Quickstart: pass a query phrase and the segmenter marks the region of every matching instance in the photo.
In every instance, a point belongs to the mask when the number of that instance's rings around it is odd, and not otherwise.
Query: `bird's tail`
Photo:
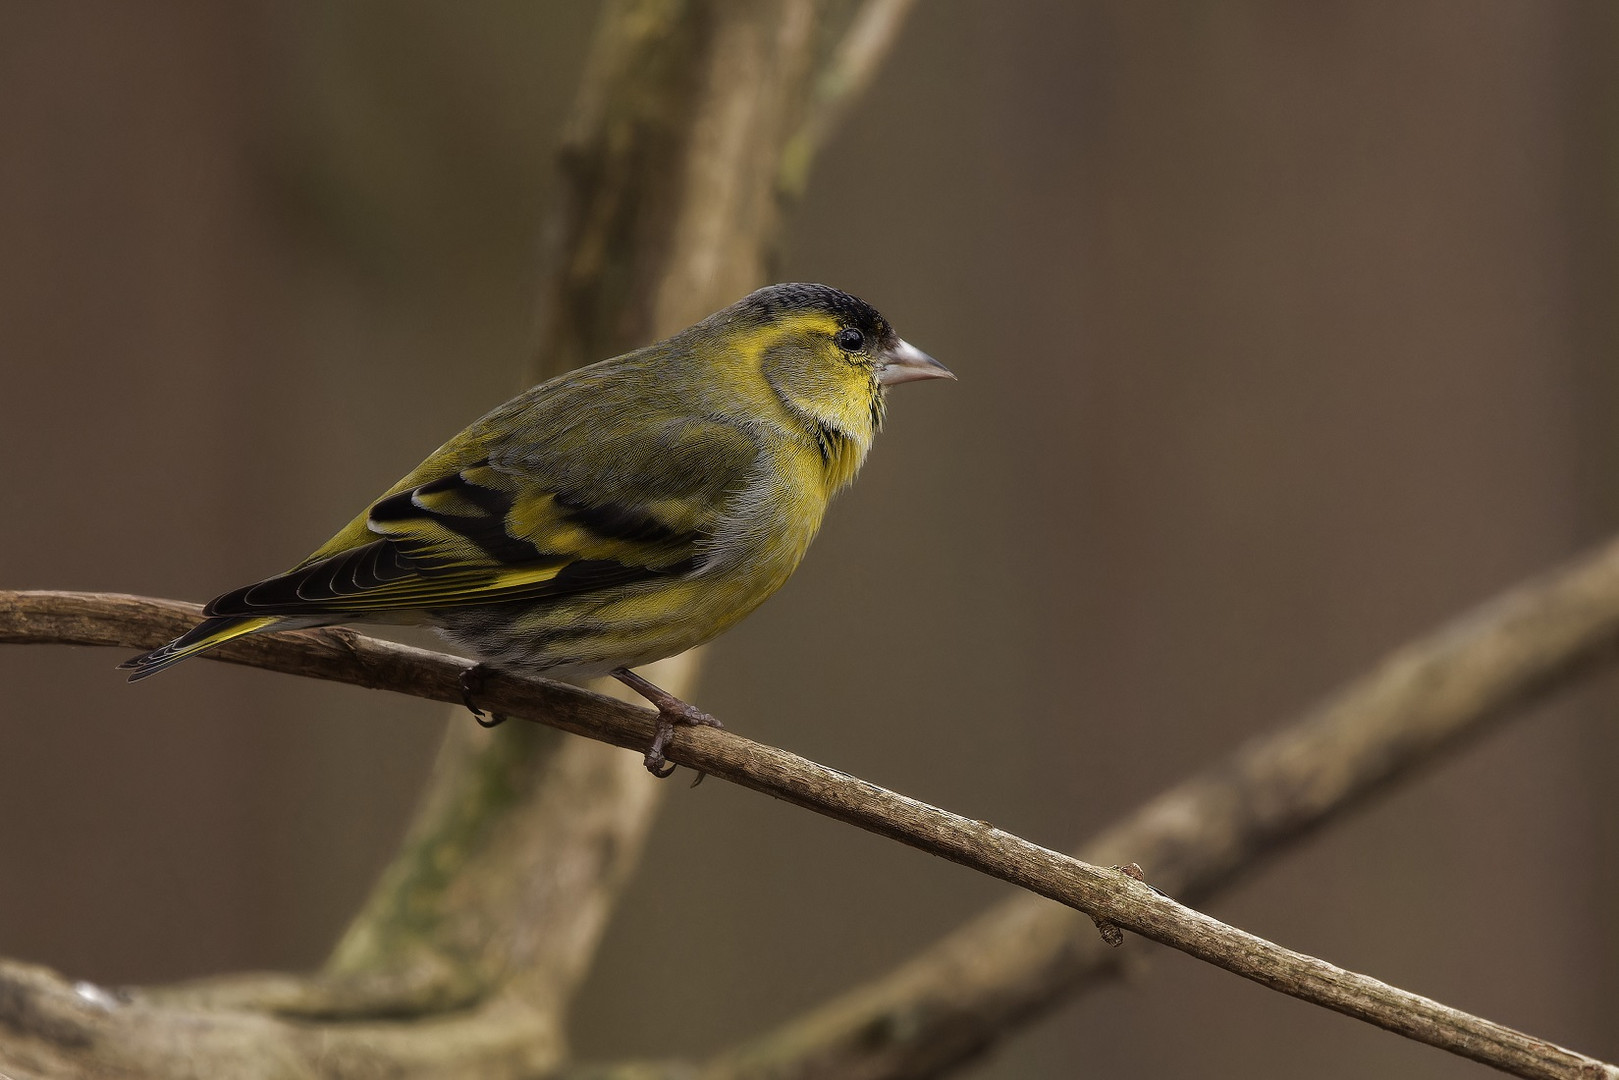
[[[119,665],[120,670],[131,670],[129,682],[141,680],[183,660],[241,636],[257,632],[283,620],[270,616],[249,618],[225,616],[206,619],[186,633],[160,648],[132,658]]]

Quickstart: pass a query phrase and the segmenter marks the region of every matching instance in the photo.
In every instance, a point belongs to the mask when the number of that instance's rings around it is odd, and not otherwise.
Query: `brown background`
[[[1068,845],[1355,674],[1396,644],[1602,536],[1615,526],[1619,17],[1607,3],[928,3],[866,103],[824,158],[793,229],[783,277],[830,281],[867,297],[962,380],[900,389],[873,461],[785,592],[713,650],[701,703],[742,731],[1052,845]],[[446,435],[513,392],[532,331],[536,238],[554,144],[593,18],[588,4],[122,4],[0,5],[0,584],[206,597],[294,562]],[[448,712],[442,707],[202,663],[126,688],[108,651],[11,647],[0,661],[0,952],[108,983],[317,963],[398,835]],[[1246,879],[1212,910],[1257,933],[1597,1055],[1619,1058],[1619,753],[1607,685],[1529,717]],[[722,784],[674,791],[579,1008],[576,1039],[586,1056],[704,1052],[875,973],[1001,896],[1005,886]],[[1155,1075],[1472,1076],[1483,1071],[1136,942],[1154,961],[1144,976],[1059,1010],[968,1074],[986,1078]]]

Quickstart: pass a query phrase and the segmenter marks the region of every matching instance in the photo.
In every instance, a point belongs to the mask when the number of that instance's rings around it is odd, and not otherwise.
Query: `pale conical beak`
[[[955,379],[954,374],[936,360],[907,342],[900,340],[880,358],[877,370],[877,380],[885,386],[923,379],[942,378]]]

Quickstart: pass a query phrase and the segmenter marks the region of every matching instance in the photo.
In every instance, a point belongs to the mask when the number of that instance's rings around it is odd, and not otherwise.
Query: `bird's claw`
[[[483,690],[488,669],[484,664],[475,664],[461,671],[459,682],[463,703],[480,726],[486,729],[494,728],[504,722],[506,717],[500,714],[486,713],[475,702],[474,697]]]
[[[661,779],[666,778],[675,771],[676,765],[665,758],[664,750],[673,734],[673,724],[660,712],[653,740],[644,757],[644,766],[654,776]]]
[[[654,738],[645,755],[644,764],[648,771],[658,778],[667,778],[677,767],[665,757],[665,750],[673,736],[675,725],[724,727],[717,719],[689,704],[676,700],[665,703],[659,703]],[[699,772],[693,782],[694,787],[701,782],[706,774]]]

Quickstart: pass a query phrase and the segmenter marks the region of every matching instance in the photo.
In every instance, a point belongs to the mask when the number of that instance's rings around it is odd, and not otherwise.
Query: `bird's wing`
[[[637,428],[611,424],[590,448],[531,438],[474,442],[486,455],[457,466],[467,448],[447,447],[450,464],[427,479],[420,470],[369,508],[362,532],[352,525],[293,571],[218,597],[205,610],[210,617],[361,615],[568,596],[688,573],[699,566],[730,495],[739,489],[759,458],[759,447],[744,428],[697,417]]]

